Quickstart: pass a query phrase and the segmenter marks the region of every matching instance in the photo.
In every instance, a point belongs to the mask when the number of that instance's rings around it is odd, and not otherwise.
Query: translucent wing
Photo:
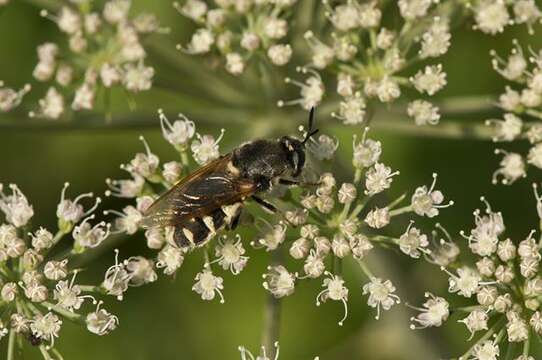
[[[224,205],[229,205],[241,201],[255,193],[256,188],[251,180],[240,178],[231,173],[227,168],[231,158],[231,154],[227,154],[207,164],[181,180],[154,202],[144,214],[144,218],[140,224],[144,227],[173,226],[186,223],[192,218],[205,216]]]

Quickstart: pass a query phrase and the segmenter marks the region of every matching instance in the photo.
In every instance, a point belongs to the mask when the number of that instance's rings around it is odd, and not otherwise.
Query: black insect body
[[[151,205],[144,215],[141,225],[147,227],[174,226],[174,241],[181,247],[185,248],[203,245],[224,227],[232,229],[237,225],[244,200],[251,199],[270,211],[276,211],[274,206],[257,196],[259,193],[267,191],[275,184],[296,185],[296,181],[285,179],[289,176],[295,178],[300,175],[305,163],[305,142],[319,130],[313,130],[314,109],[311,109],[308,132],[302,141],[289,136],[284,136],[277,140],[256,140],[245,144],[225,155],[205,165],[181,180]]]
[[[36,335],[32,333],[31,332],[28,336],[28,340],[31,345],[34,346],[40,346],[43,342],[42,338],[41,338]]]

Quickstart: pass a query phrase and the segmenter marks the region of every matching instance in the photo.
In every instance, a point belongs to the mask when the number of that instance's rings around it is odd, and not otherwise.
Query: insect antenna
[[[319,129],[313,129],[315,117],[315,107],[312,107],[310,110],[309,117],[309,121],[307,134],[302,142],[302,144],[305,144],[311,137],[317,133],[318,133]]]

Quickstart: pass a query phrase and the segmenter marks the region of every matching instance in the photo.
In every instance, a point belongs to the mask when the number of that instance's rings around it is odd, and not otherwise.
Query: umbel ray
[[[291,136],[286,136],[273,140],[260,139],[248,142],[236,148],[232,151],[205,165],[181,180],[152,204],[145,213],[141,225],[145,228],[174,226],[174,240],[179,247],[186,248],[203,246],[222,228],[233,229],[237,226],[244,202],[250,199],[271,212],[277,212],[276,207],[257,195],[269,191],[273,185],[280,184],[289,186],[301,184],[295,179],[300,176],[305,164],[306,142],[319,131],[314,128],[315,109],[311,108],[309,116],[308,130],[303,140],[299,140]]]

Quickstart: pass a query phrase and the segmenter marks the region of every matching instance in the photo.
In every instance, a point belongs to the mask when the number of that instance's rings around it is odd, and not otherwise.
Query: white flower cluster
[[[415,259],[423,256],[433,262],[448,264],[457,254],[449,242],[443,242],[431,247],[427,236],[411,223],[402,235],[391,237],[372,233],[387,226],[395,216],[408,213],[433,218],[439,214],[439,210],[452,204],[445,204],[443,194],[435,189],[436,174],[431,185],[418,187],[411,198],[410,203],[401,207],[404,195],[381,209],[370,204],[372,199],[390,188],[394,176],[398,175],[380,161],[382,150],[380,142],[367,138],[367,128],[360,140],[354,138],[352,163],[355,170],[353,182],[338,186],[332,173],[321,174],[314,191],[292,192],[296,204],[302,205],[279,212],[281,220],[275,221],[258,218],[254,224],[261,234],[249,243],[255,248],[272,251],[288,246],[291,257],[305,262],[299,272],[291,272],[282,265],[270,266],[264,276],[263,287],[278,299],[294,293],[297,281],[303,279],[323,277],[323,290],[317,297],[317,305],[330,299],[344,304],[345,312],[340,324],[346,319],[348,295],[349,291],[336,266],[328,269],[329,261],[339,263],[346,257],[352,256],[370,281],[363,286],[363,292],[368,295],[368,304],[376,309],[378,318],[381,310],[387,310],[399,302],[393,283],[373,276],[364,262],[364,258],[374,246],[395,247],[405,254]],[[183,163],[177,165],[176,176],[169,177],[168,166],[161,170],[158,159],[145,142],[146,152],[139,154],[128,164],[121,167],[132,175],[132,179],[108,181],[110,195],[136,199],[136,204],[126,206],[122,212],[108,211],[117,215],[114,230],[132,235],[140,229],[140,222],[144,212],[163,190],[158,187],[170,188],[182,174],[186,175],[195,170],[189,158],[190,151],[195,162],[200,165],[219,156],[218,145],[211,136],[199,136],[195,141],[195,124],[182,115],[173,124],[159,111],[164,138],[179,152]],[[223,303],[224,279],[216,274],[215,265],[237,276],[246,266],[248,258],[240,236],[221,235],[216,237],[203,250],[206,258],[202,271],[196,275],[193,290],[205,300],[213,300],[218,296]],[[148,248],[159,251],[154,264],[167,275],[176,274],[189,250],[179,248],[173,239],[174,231],[172,227],[145,229]],[[339,143],[328,135],[321,135],[309,142],[308,149],[318,160],[332,160]],[[104,285],[112,295],[121,296],[131,281],[125,264],[117,262],[105,276],[121,284]],[[288,238],[287,230],[291,227],[298,227],[299,239]],[[214,247],[215,258],[211,258],[209,250]],[[206,143],[211,145],[207,148],[201,148]]]
[[[145,65],[146,52],[141,43],[141,38],[149,34],[164,31],[153,14],[142,13],[135,17],[129,16],[132,0],[110,0],[104,4],[103,9],[93,9],[91,4],[66,4],[54,15],[43,9],[41,14],[55,22],[61,32],[67,36],[67,44],[59,44],[47,42],[37,47],[38,62],[32,74],[36,80],[50,85],[45,95],[39,102],[39,110],[30,112],[30,116],[57,119],[69,108],[74,111],[93,110],[98,91],[102,88],[106,91],[115,86],[121,86],[129,92],[137,92],[151,89],[154,71],[152,67]]]
[[[293,101],[280,101],[279,106],[290,104],[298,104],[307,109],[320,103],[324,94],[324,86],[318,72],[331,72],[336,78],[336,91],[341,98],[339,109],[331,115],[348,124],[360,124],[366,119],[367,109],[373,99],[383,103],[393,102],[401,96],[403,87],[412,87],[422,95],[432,96],[446,85],[446,75],[443,71],[441,65],[429,65],[411,76],[405,74],[405,68],[415,62],[438,57],[446,53],[450,45],[449,13],[446,6],[427,0],[403,0],[396,2],[403,20],[402,25],[396,29],[390,29],[383,26],[381,21],[386,9],[377,1],[362,2],[354,0],[332,7],[326,0],[327,16],[331,25],[331,33],[319,35],[320,39],[311,31],[306,32],[304,36],[312,51],[312,57],[309,64],[299,70],[305,73],[310,73],[310,77],[303,83],[294,81],[289,78],[285,81],[301,87],[301,98]],[[418,99],[409,103],[407,113],[419,125],[434,124],[438,123],[440,116],[438,108],[426,100]]]
[[[94,218],[93,213],[101,200],[97,198],[94,205],[86,211],[81,203],[81,199],[93,197],[91,193],[80,195],[73,200],[66,197],[67,183],[64,187],[60,202],[57,207],[58,229],[54,234],[42,226],[32,231],[30,224],[34,211],[33,207],[16,185],[9,185],[9,191],[5,192],[0,183],[0,209],[4,215],[5,222],[0,224],[0,314],[0,334],[0,338],[8,335],[14,339],[20,337],[19,345],[28,340],[33,345],[39,345],[44,359],[52,359],[52,354],[61,358],[57,350],[53,348],[55,341],[58,337],[64,320],[76,321],[86,325],[87,329],[94,334],[104,335],[115,329],[118,324],[118,318],[101,308],[102,302],[97,300],[95,295],[103,292],[98,286],[80,285],[76,283],[78,271],[70,266],[71,256],[103,242],[109,235],[109,225],[102,222],[92,226],[88,222]],[[75,242],[72,248],[61,257],[56,246],[64,236],[71,233]]]
[[[5,86],[4,82],[0,80],[0,112],[8,112],[19,106],[22,101],[24,96],[31,90],[31,86],[27,84],[23,86],[20,90],[16,90]]]
[[[493,182],[497,183],[500,176],[503,184],[512,184],[517,180],[526,176],[529,165],[542,170],[542,50],[537,53],[531,50],[531,54],[528,58],[515,40],[514,48],[506,60],[499,57],[496,53],[492,52],[494,69],[507,80],[513,82],[514,86],[507,86],[504,93],[500,95],[498,104],[505,112],[502,119],[487,119],[486,124],[494,129],[494,142],[509,142],[521,140],[527,140],[531,148],[525,156],[516,152],[509,152],[502,149],[496,149],[495,153],[503,155],[499,169],[493,174]]]
[[[528,27],[530,34],[534,33],[533,27],[542,17],[542,13],[534,0],[517,0],[513,1],[501,0],[476,0],[465,2],[466,6],[473,14],[475,23],[474,28],[490,35],[495,35],[504,31],[505,27],[516,24],[524,24]]]
[[[473,359],[478,360],[497,359],[501,349],[510,348],[506,351],[512,357],[516,355],[515,359],[531,359],[529,349],[532,334],[542,334],[542,316],[540,311],[542,291],[540,241],[535,239],[535,230],[531,231],[525,238],[517,241],[503,236],[505,229],[502,213],[493,211],[483,197],[486,207],[484,213],[478,209],[474,212],[475,226],[468,235],[461,231],[461,235],[467,239],[469,249],[476,258],[475,266],[468,266],[460,260],[454,265],[458,270],[452,271],[443,266],[442,268],[449,276],[449,292],[476,301],[476,305],[456,308],[454,312],[467,314],[458,321],[464,324],[471,335],[469,341],[478,331],[485,334],[459,359]],[[440,326],[447,320],[450,313],[448,300],[428,294],[428,299],[423,308],[415,308],[421,312],[417,317],[412,318],[413,322],[412,328],[424,328],[434,326]],[[537,187],[534,185],[538,214],[542,219],[542,198],[537,192]],[[523,343],[523,352],[518,348],[514,347],[514,343]]]
[[[191,54],[204,54],[215,53],[224,59],[224,67],[231,75],[239,75],[244,72],[250,59],[260,57],[268,60],[276,66],[282,66],[288,63],[292,55],[292,46],[285,41],[288,34],[289,26],[287,19],[287,15],[295,0],[265,1],[233,1],[229,0],[215,1],[216,5],[212,7],[202,0],[185,0],[182,4],[175,1],[174,5],[179,13],[195,22],[199,27],[193,34],[187,46],[177,45],[178,50]]]
[[[432,218],[438,214],[440,208],[450,206],[443,203],[443,194],[435,188],[435,181],[429,188],[425,186],[417,188],[412,197],[410,204],[400,207],[403,196],[382,208],[371,206],[370,199],[390,188],[394,176],[398,174],[379,161],[382,151],[380,142],[366,138],[367,130],[360,142],[354,141],[354,151],[353,164],[356,171],[353,183],[344,183],[339,186],[332,173],[323,173],[318,180],[316,190],[303,193],[299,201],[304,209],[285,212],[286,221],[299,227],[299,238],[289,242],[285,234],[285,225],[280,223],[274,232],[272,228],[266,229],[265,236],[255,242],[257,246],[272,250],[284,243],[288,243],[290,256],[303,262],[302,269],[298,272],[290,272],[282,265],[270,267],[264,277],[264,287],[277,298],[290,295],[294,292],[297,280],[323,278],[322,290],[317,296],[316,305],[331,300],[342,302],[344,307],[344,315],[338,325],[342,325],[347,316],[347,306],[349,291],[340,273],[340,264],[346,257],[351,257],[360,264],[360,269],[369,281],[362,288],[364,295],[368,295],[367,304],[376,309],[378,320],[381,310],[387,310],[401,301],[395,293],[396,289],[390,280],[384,280],[374,276],[365,263],[365,257],[375,246],[396,247],[407,256],[418,258],[422,255],[432,260],[432,253],[427,236],[411,223],[403,234],[396,237],[381,235],[377,232],[388,225],[393,218],[402,214],[411,213]],[[329,269],[329,264],[335,264]]]

